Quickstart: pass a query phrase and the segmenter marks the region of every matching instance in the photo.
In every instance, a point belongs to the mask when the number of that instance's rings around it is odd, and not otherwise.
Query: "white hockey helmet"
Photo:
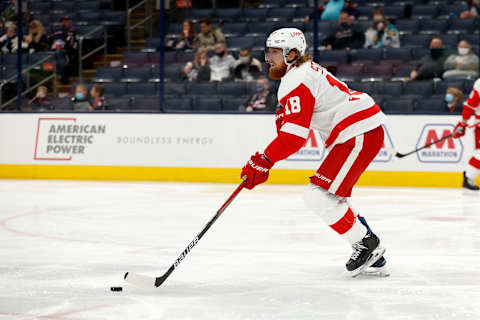
[[[307,47],[305,37],[302,31],[296,28],[282,28],[275,31],[270,34],[266,41],[266,53],[265,58],[268,62],[268,48],[279,48],[283,50],[284,61],[288,65],[292,64],[287,62],[287,57],[292,49],[297,49],[301,55],[304,55]]]

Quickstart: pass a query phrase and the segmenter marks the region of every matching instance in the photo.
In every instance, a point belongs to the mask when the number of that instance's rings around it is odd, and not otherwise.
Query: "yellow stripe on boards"
[[[0,178],[7,179],[58,179],[81,180],[105,180],[138,181],[205,182],[236,183],[240,182],[240,168],[189,168],[155,167],[107,166],[46,165],[0,165]],[[453,188],[461,186],[462,178],[462,173],[450,172],[425,172],[367,171],[362,176],[357,185],[364,186],[389,186],[412,187],[438,187]],[[270,173],[269,184],[307,184],[311,175],[315,174],[314,170],[273,169]],[[480,183],[480,177],[476,182]]]

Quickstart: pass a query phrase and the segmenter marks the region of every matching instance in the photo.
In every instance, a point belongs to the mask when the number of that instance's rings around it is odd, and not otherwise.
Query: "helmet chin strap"
[[[289,52],[285,53],[286,50],[284,48],[284,61],[287,66],[287,70],[288,69],[294,64],[298,57],[297,55],[291,62],[289,62],[287,60],[288,56],[292,50],[289,50]]]

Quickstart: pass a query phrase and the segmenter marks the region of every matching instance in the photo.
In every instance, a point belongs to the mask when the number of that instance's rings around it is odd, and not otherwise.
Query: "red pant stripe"
[[[349,207],[348,209],[344,216],[334,224],[333,224],[329,226],[339,234],[343,234],[350,230],[355,222],[355,217],[353,212]]]
[[[472,157],[469,162],[469,165],[473,166],[475,168],[480,170],[480,160],[476,159],[477,158]]]

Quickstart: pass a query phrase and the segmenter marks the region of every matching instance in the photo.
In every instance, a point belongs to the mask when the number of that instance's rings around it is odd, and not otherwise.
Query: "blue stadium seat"
[[[401,19],[404,18],[405,14],[405,8],[402,4],[402,6],[384,6],[383,11],[384,9],[384,14],[389,18]]]
[[[419,60],[424,57],[424,56],[429,55],[429,48],[428,46],[424,46],[422,47],[416,47],[412,49],[413,59],[415,60]]]
[[[429,80],[424,80],[426,81],[410,81],[406,83],[405,84],[405,89],[404,91],[406,95],[416,95],[424,97],[430,97],[433,93],[433,82]]]
[[[456,34],[443,34],[438,36],[441,38],[443,42],[443,47],[452,48],[457,48],[458,42],[458,35]]]
[[[279,22],[278,25],[279,28],[296,28],[303,31],[305,30],[305,24],[302,22]]]
[[[395,21],[395,25],[401,34],[414,34],[418,32],[419,28],[419,20],[415,19],[403,19]]]
[[[247,94],[245,82],[222,82],[218,84],[218,94],[224,95],[237,96],[242,96]]]
[[[161,42],[160,38],[147,38],[146,41],[143,52],[147,52],[156,51],[160,46]],[[175,60],[176,62],[176,57]]]
[[[340,64],[337,66],[336,77],[343,81],[352,81],[360,77],[364,70],[364,65],[360,64]]]
[[[53,13],[73,13],[74,11],[75,2],[66,1],[62,1],[56,2],[57,1],[53,2],[53,6],[52,9]]]
[[[99,66],[97,69],[96,75],[94,79],[92,80],[95,82],[115,82],[119,81],[122,76],[123,72],[123,69],[119,67],[109,67]]]
[[[474,34],[468,33],[470,34],[465,34],[459,35],[459,41],[461,40],[465,40],[471,44],[472,45],[478,45],[479,43],[480,35],[478,34]]]
[[[451,14],[455,17],[459,17],[460,13],[461,13],[466,10],[467,10],[467,6],[464,4],[447,4],[449,5],[444,5],[440,6],[439,16],[444,17],[450,17]]]
[[[208,97],[196,96],[193,102],[193,111],[201,111],[199,112],[208,111],[220,111],[222,108],[222,102],[220,98],[218,97]]]
[[[332,50],[330,51],[321,51],[319,57],[319,63],[323,65],[323,64],[332,63],[332,62],[337,63],[346,63],[348,60],[348,54],[346,50]]]
[[[393,81],[389,82],[376,82],[375,85],[375,93],[378,94],[385,95],[389,95],[393,97],[399,97],[402,95],[403,91],[403,87],[402,82],[396,81]]]
[[[49,2],[41,2],[33,1],[29,3],[30,7],[30,11],[33,15],[49,13],[51,9],[51,3]]]
[[[127,88],[128,94],[143,95],[155,95],[157,94],[156,89],[156,85],[153,83],[129,83]]]
[[[100,11],[95,11],[89,10],[91,11],[82,11],[77,14],[76,22],[78,23],[82,23],[95,24],[99,23],[103,20],[101,18],[102,12]]]
[[[390,79],[393,75],[393,65],[389,64],[371,64],[366,66],[366,70],[365,71],[361,76],[365,79],[365,78],[384,79]]]
[[[420,33],[426,33],[424,34],[430,33],[434,34],[443,33],[445,32],[448,26],[448,20],[444,19],[422,19],[420,20],[421,26],[420,30],[421,29]]]
[[[447,32],[448,33],[468,33],[473,31],[475,27],[475,19],[454,19],[450,21],[450,26]]]
[[[431,18],[436,17],[438,12],[436,6],[426,5],[414,5],[412,9],[412,18]]]
[[[125,69],[123,74],[120,80],[122,82],[145,82],[149,80],[147,79],[150,79],[152,75],[152,68],[150,67],[132,67]]]
[[[286,1],[284,0],[263,0],[260,5],[259,7],[262,8],[277,8],[282,7],[284,6]]]
[[[464,90],[464,81],[462,80],[456,80],[454,81],[444,81],[436,82],[435,85],[435,89],[434,93],[437,94],[445,94],[448,87],[453,87],[457,88],[463,92]]]
[[[200,20],[207,16],[211,18],[214,18],[215,16],[215,10],[213,9],[191,9],[189,13],[189,18],[195,22]]]
[[[168,28],[167,35],[171,35],[175,37],[178,37],[181,33],[183,29],[183,24],[169,24]]]
[[[269,12],[266,18],[267,21],[291,21],[293,18],[295,14],[295,9],[291,8],[274,8],[269,11]]]
[[[102,19],[101,24],[106,25],[125,25],[125,13],[126,12],[122,11],[104,10]]]
[[[313,16],[313,14],[314,12],[312,7],[307,7],[303,8],[298,8],[296,12],[296,17],[297,17],[303,20],[304,19],[307,17]]]
[[[256,23],[249,23],[249,31],[248,35],[254,35],[265,36],[269,34],[276,29],[277,26],[275,22],[260,22]]]
[[[402,46],[405,47],[405,46],[412,47],[428,47],[429,44],[432,37],[432,35],[426,34],[407,34],[405,35],[404,35],[402,40],[403,44]]]
[[[225,22],[233,22],[237,20],[240,16],[242,13],[240,8],[228,8],[224,9],[217,9],[216,11],[216,15],[217,19],[218,19]]]
[[[243,21],[250,21],[261,22],[265,21],[266,16],[268,13],[269,9],[265,8],[245,8],[243,11],[243,16],[240,17],[236,20]]]
[[[179,63],[180,64],[169,64],[165,65],[164,70],[164,77],[172,81],[179,81],[180,79],[180,72],[181,74],[183,68],[183,64]],[[157,75],[155,74],[151,75],[154,77]]]
[[[143,66],[147,61],[148,54],[143,52],[125,52],[122,59],[122,64],[129,66]]]
[[[400,48],[386,47],[385,52],[385,59],[392,60],[399,60],[408,61],[412,59],[412,49],[407,47],[408,48]]]
[[[435,98],[431,97],[427,99],[423,98],[418,100],[415,106],[415,113],[433,114],[437,114],[441,112],[446,110],[446,104],[443,98]]]
[[[225,23],[222,28],[223,32],[226,37],[233,36],[242,36],[248,33],[248,25],[245,23]]]
[[[358,6],[357,9],[359,17],[364,17],[368,19],[371,19],[373,14],[374,8],[375,7],[369,6]]]
[[[165,100],[164,110],[170,112],[188,112],[192,111],[192,98],[190,97],[183,97],[181,98],[171,99]]]
[[[390,98],[385,101],[383,105],[383,109],[385,113],[389,114],[402,113],[409,113],[413,112],[415,106],[416,100],[411,98]]]
[[[286,4],[286,7],[293,8],[303,8],[307,6],[308,5],[308,1],[302,0],[288,0]]]
[[[377,61],[383,59],[384,55],[384,49],[382,48],[378,48],[370,49],[360,48],[362,49],[357,49],[352,53],[354,58],[354,61],[370,61],[368,60]]]
[[[87,39],[103,39],[104,34],[103,30],[99,30],[95,31],[98,27],[98,25],[77,25],[76,28],[77,34],[82,36]],[[89,34],[88,36],[86,35]]]
[[[191,95],[215,95],[216,93],[216,83],[190,83],[187,87],[187,93]]]
[[[374,83],[372,82],[361,82],[355,81],[357,82],[349,82],[347,83],[349,88],[351,89],[370,94],[372,94],[375,92],[374,89]]]
[[[223,95],[224,96],[220,96],[222,101],[222,106],[224,111],[239,111],[239,106],[243,104],[247,99],[244,97],[239,96],[235,96]]]
[[[410,76],[411,71],[414,69],[414,66],[406,64],[396,66],[394,76],[397,78],[409,78]]]
[[[371,95],[376,105],[377,104],[383,111],[385,101],[392,98],[390,95],[378,94]]]
[[[137,95],[131,97],[130,102],[131,109],[137,111],[157,112],[160,111],[160,98],[156,96],[147,96]]]
[[[329,34],[331,30],[331,22],[329,21],[319,21],[317,25],[318,27],[318,32],[321,33],[325,34]],[[313,32],[314,28],[314,26],[313,21],[309,21],[311,22],[305,24],[305,30],[308,32]]]
[[[51,100],[52,105],[54,106],[55,111],[64,111],[62,112],[68,111],[72,111],[73,109],[72,103],[70,98],[55,98]]]
[[[106,99],[107,109],[110,110],[116,110],[120,111],[125,110],[129,110],[130,108],[130,99],[122,97],[118,98],[110,98]]]
[[[229,50],[232,50],[244,48],[249,48],[253,47],[255,41],[256,40],[251,37],[229,37],[227,41],[227,45]]]
[[[79,11],[94,11],[92,10],[99,11],[100,9],[100,1],[93,0],[95,1],[80,1],[76,2],[76,10]]]
[[[177,83],[173,82],[171,83],[165,83],[164,86],[164,94],[170,96],[174,96],[179,97],[184,95],[186,91],[183,83]]]
[[[195,57],[195,52],[178,52],[177,57],[177,61],[183,63],[185,63],[193,61]]]
[[[127,91],[126,84],[122,83],[106,83],[102,84],[105,90],[105,96],[111,96],[118,97],[127,94]]]

